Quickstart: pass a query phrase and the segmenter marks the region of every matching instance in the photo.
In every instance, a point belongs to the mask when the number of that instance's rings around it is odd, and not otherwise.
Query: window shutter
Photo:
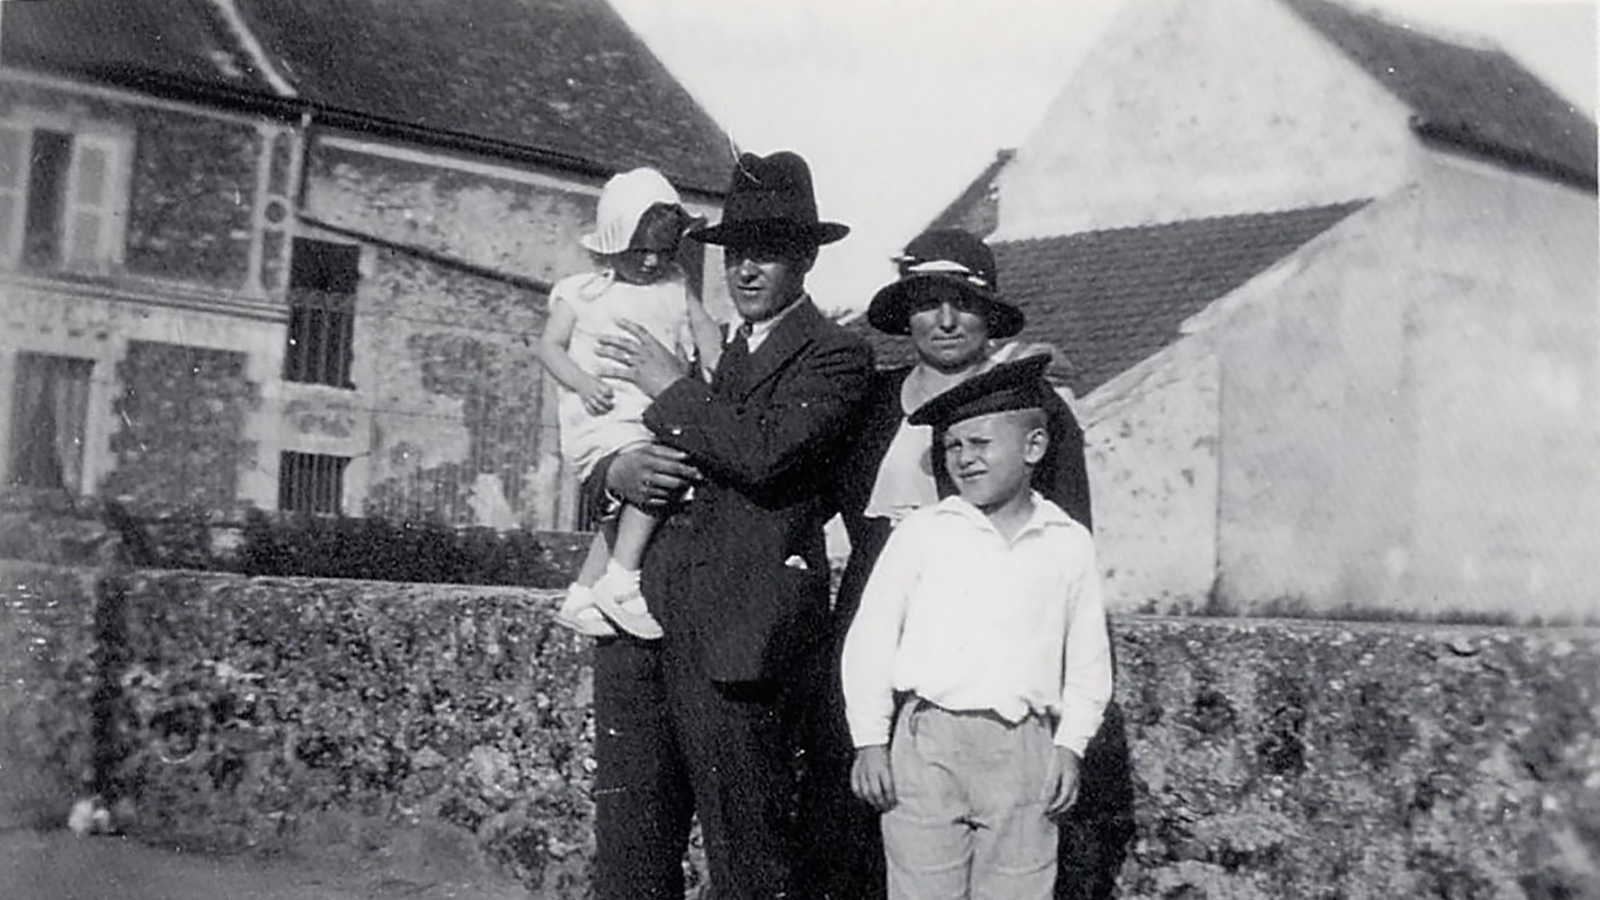
[[[31,134],[30,130],[10,125],[0,124],[0,262],[7,263],[16,259],[20,251],[24,228]]]
[[[74,266],[101,266],[121,261],[121,218],[125,207],[120,170],[122,143],[113,137],[93,134],[76,134],[74,138],[64,222],[63,248],[65,261]]]

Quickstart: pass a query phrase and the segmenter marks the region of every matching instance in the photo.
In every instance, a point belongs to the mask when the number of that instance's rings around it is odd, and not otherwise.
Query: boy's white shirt
[[[1081,755],[1098,728],[1112,692],[1112,669],[1101,587],[1091,534],[1052,502],[1033,492],[1034,512],[1009,542],[980,510],[957,495],[912,513],[892,532],[870,576],[843,649],[842,674],[848,722],[855,747],[888,743],[896,691],[910,692],[950,710],[990,710],[1014,722],[1034,712],[1060,716],[1053,742]]]

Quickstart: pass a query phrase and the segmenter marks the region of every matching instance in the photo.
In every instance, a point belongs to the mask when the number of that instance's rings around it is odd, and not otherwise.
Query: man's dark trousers
[[[622,637],[598,641],[595,653],[596,779],[596,823],[599,854],[595,867],[597,900],[680,900],[684,890],[682,863],[692,814],[697,810],[718,900],[754,900],[792,896],[793,825],[788,813],[793,785],[786,686],[778,683],[715,684],[703,674],[698,640],[684,628],[674,628],[669,596],[656,614],[664,618],[667,637],[651,642]],[[663,525],[652,544],[652,569],[682,572],[673,555],[687,552],[691,530],[679,517]]]

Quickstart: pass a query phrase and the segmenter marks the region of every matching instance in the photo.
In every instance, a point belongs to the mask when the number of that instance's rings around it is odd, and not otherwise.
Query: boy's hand
[[[602,415],[610,411],[614,405],[614,393],[611,387],[598,378],[590,376],[581,381],[575,390],[588,413],[594,416]]]
[[[1057,746],[1054,749],[1056,755],[1059,774],[1053,789],[1051,798],[1046,807],[1046,815],[1054,817],[1063,813],[1071,807],[1078,797],[1080,761],[1076,753],[1063,747]]]
[[[858,748],[851,774],[852,791],[860,798],[881,812],[889,811],[896,803],[890,767],[890,759],[887,745],[874,745]]]

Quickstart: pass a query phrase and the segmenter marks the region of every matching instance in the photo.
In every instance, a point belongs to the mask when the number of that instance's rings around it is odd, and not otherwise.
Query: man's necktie
[[[743,381],[749,358],[749,339],[751,332],[751,324],[746,322],[740,324],[725,347],[713,379],[714,387],[724,393],[737,388]]]

